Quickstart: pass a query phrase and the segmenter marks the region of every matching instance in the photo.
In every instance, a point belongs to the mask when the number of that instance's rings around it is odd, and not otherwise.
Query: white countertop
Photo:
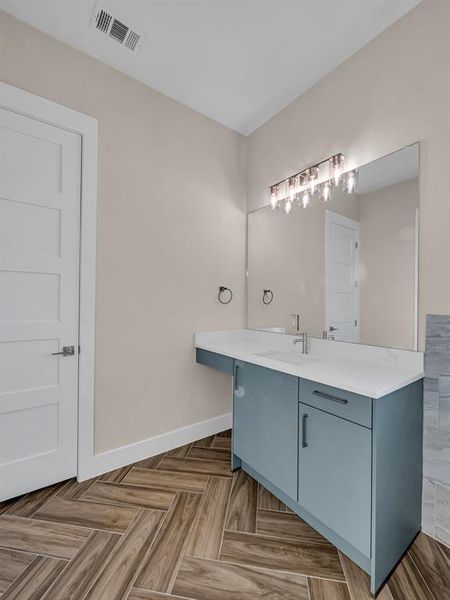
[[[301,351],[302,344],[294,345],[293,340],[296,336],[249,330],[232,330],[234,331],[204,332],[195,334],[195,346],[199,348],[324,384],[373,398],[379,398],[423,378],[423,353],[410,351],[315,339],[309,339],[308,355],[303,355]]]

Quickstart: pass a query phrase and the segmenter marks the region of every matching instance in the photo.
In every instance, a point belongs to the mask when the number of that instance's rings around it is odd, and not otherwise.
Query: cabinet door
[[[305,509],[365,555],[370,558],[371,492],[371,430],[367,428],[304,404],[300,402],[299,421],[299,504]]]
[[[296,377],[240,361],[235,361],[234,391],[233,450],[235,454],[293,499],[297,500],[298,422],[298,381]]]

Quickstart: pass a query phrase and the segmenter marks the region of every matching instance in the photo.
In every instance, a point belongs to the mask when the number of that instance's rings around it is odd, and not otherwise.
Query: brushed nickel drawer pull
[[[302,415],[302,448],[307,448],[308,444],[306,438],[307,432],[306,434],[307,424],[308,413],[307,415],[306,413]]]
[[[315,395],[325,399],[329,400],[342,404],[348,404],[348,400],[340,398],[324,393],[317,390],[313,390],[313,395]]]

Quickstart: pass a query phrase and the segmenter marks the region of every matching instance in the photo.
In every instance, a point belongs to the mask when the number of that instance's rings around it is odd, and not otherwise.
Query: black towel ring
[[[264,289],[263,292],[262,300],[265,305],[268,305],[272,303],[274,295],[273,296],[273,291],[269,289]]]
[[[233,292],[229,288],[224,286],[220,286],[217,298],[218,296],[218,301],[222,304],[229,304],[231,301],[233,297]],[[229,299],[224,301],[222,298],[222,295],[227,292],[229,292]]]

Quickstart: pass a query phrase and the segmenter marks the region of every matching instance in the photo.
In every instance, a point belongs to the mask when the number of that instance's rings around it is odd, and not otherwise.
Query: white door
[[[0,109],[0,501],[76,475],[77,467],[78,326],[81,143],[78,135],[4,109]],[[74,346],[74,354],[67,356],[59,354],[63,346]]]
[[[359,223],[356,221],[327,210],[326,215],[326,268],[325,295],[326,327],[329,336],[337,340],[359,342],[359,322],[358,255]]]

